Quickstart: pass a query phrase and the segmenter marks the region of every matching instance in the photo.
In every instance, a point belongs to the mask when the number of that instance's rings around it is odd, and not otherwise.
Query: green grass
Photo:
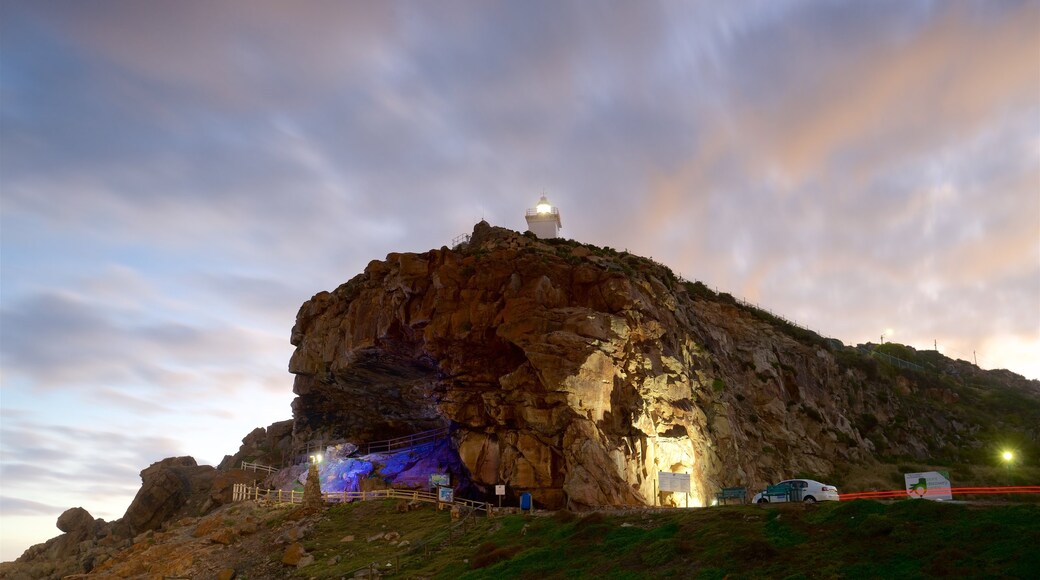
[[[305,545],[317,558],[316,564],[298,570],[299,577],[337,578],[371,562],[400,562],[402,577],[428,577],[455,580],[485,579],[602,578],[880,578],[975,577],[1032,578],[1040,567],[1040,506],[1033,504],[972,506],[944,504],[919,500],[886,503],[860,500],[811,506],[733,506],[688,510],[662,510],[643,513],[594,513],[582,516],[564,512],[552,516],[526,517],[516,515],[474,519],[465,534],[447,543],[445,531],[451,523],[448,514],[429,506],[406,513],[397,512],[391,502],[370,502],[332,508]],[[368,536],[393,529],[413,544],[407,549],[394,549],[384,541],[366,542]],[[355,542],[346,544],[339,541],[345,534],[355,534]],[[414,548],[431,537],[428,550]],[[340,563],[328,565],[329,557],[341,555]]]

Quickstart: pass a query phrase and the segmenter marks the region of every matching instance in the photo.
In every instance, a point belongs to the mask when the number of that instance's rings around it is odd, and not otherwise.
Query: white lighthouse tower
[[[535,208],[528,209],[526,213],[526,219],[528,226],[528,230],[535,234],[539,238],[545,239],[558,237],[558,230],[562,228],[559,210],[550,204],[545,195],[542,195],[539,200]]]

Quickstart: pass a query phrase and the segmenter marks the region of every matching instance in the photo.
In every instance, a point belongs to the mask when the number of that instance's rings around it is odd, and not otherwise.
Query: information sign
[[[928,472],[910,473],[904,474],[907,495],[911,498],[921,498],[940,501],[945,500],[952,500],[951,483],[946,472]]]
[[[438,501],[444,503],[453,503],[453,489],[449,487],[442,487],[444,486],[438,488]]]
[[[690,474],[680,473],[659,472],[659,490],[663,492],[669,492],[690,493]]]

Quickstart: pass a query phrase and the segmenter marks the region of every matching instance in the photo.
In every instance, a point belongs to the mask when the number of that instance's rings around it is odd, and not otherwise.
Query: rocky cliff
[[[320,438],[363,442],[449,425],[467,479],[482,491],[504,482],[512,492],[531,492],[537,502],[547,507],[652,504],[657,471],[692,474],[694,504],[705,502],[719,486],[756,486],[797,473],[830,474],[844,464],[868,461],[875,452],[925,458],[932,449],[969,443],[972,426],[952,423],[941,403],[958,396],[939,382],[926,394],[940,405],[908,406],[899,396],[919,389],[915,378],[879,374],[876,363],[864,355],[740,305],[732,299],[676,278],[668,268],[633,255],[565,240],[540,240],[481,222],[465,247],[388,255],[336,290],[317,294],[301,307],[290,340],[297,347],[288,367],[295,374],[294,437],[297,441]]]
[[[234,483],[253,483],[253,475],[239,470],[220,472],[210,466],[199,466],[192,457],[171,457],[153,464],[141,472],[142,485],[123,517],[111,522],[95,519],[82,507],[68,509],[57,519],[56,526],[63,534],[28,549],[16,561],[0,565],[0,578],[15,580],[58,579],[71,575],[89,573],[117,555],[148,538],[148,534],[182,518],[199,517],[230,501]]]
[[[219,469],[197,465],[191,457],[165,459],[141,471],[142,487],[123,518],[112,523],[94,519],[82,508],[69,509],[57,521],[63,535],[28,549],[17,562],[0,565],[0,578],[56,578],[93,569],[153,561],[147,547],[182,521],[197,520],[229,501],[232,483],[253,482],[258,474],[234,469],[242,460],[289,466],[316,440],[328,445],[321,483],[323,490],[372,489],[387,485],[423,486],[430,472],[450,472],[455,489],[465,496],[490,495],[494,484],[506,483],[512,505],[520,492],[532,492],[539,508],[685,503],[686,497],[657,492],[656,472],[691,473],[693,505],[707,502],[718,487],[744,485],[754,489],[793,475],[810,475],[842,486],[851,471],[868,472],[881,485],[898,487],[912,465],[952,466],[961,481],[989,485],[997,445],[1011,445],[1025,457],[1040,457],[1040,382],[895,344],[846,347],[694,283],[679,279],[666,267],[637,256],[567,240],[542,240],[480,223],[465,247],[389,255],[332,292],[320,292],[301,307],[293,330],[294,418],[248,433],[236,455],[226,457]],[[360,456],[364,443],[433,429],[447,427],[448,440],[428,441],[424,449]],[[209,552],[234,538],[211,536],[208,526],[199,552],[176,565],[192,569],[220,561]],[[267,484],[295,486],[305,469],[296,464]]]

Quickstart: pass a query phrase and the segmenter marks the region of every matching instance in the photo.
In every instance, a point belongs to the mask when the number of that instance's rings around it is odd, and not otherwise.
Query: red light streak
[[[883,499],[927,497],[931,495],[980,495],[1021,494],[1040,493],[1040,486],[1008,486],[1004,487],[963,487],[941,488],[930,488],[924,496],[913,496],[904,489],[894,490],[841,493],[838,498],[842,501],[858,499]]]

